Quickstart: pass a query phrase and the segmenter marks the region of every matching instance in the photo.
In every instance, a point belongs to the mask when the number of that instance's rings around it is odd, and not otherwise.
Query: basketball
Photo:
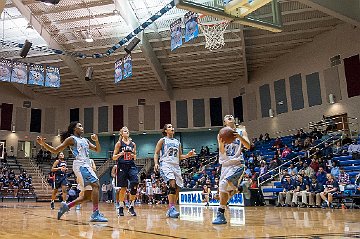
[[[219,136],[222,140],[223,141],[227,144],[228,144],[232,143],[235,139],[236,137],[234,136],[234,132],[235,132],[232,128],[228,127],[223,127],[219,132]]]

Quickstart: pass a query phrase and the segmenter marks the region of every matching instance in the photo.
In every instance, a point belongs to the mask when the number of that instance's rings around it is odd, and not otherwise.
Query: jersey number
[[[178,157],[178,149],[174,148],[170,148],[168,152],[168,156]]]

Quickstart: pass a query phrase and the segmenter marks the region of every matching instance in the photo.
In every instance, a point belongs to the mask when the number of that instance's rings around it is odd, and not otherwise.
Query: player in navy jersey
[[[175,206],[178,196],[179,191],[179,187],[183,187],[183,180],[181,174],[181,170],[179,165],[179,161],[193,156],[196,154],[194,149],[189,152],[185,155],[182,154],[181,144],[174,136],[174,127],[170,124],[165,124],[163,128],[162,133],[164,137],[159,140],[156,146],[155,151],[154,158],[155,166],[154,168],[157,173],[160,169],[160,174],[167,183],[168,181],[169,187],[168,199],[169,201],[169,208],[166,214],[168,217],[175,218],[179,217],[180,213],[176,210]],[[160,161],[159,158],[159,153],[160,155]]]
[[[79,197],[68,204],[62,203],[58,213],[58,220],[72,207],[85,201],[90,197],[87,193],[91,193],[91,197],[93,206],[93,212],[90,218],[90,221],[95,222],[107,222],[108,220],[100,213],[98,208],[99,200],[99,181],[91,165],[91,162],[89,156],[89,150],[92,150],[96,152],[101,152],[101,147],[98,138],[96,134],[92,134],[91,138],[95,143],[95,145],[91,143],[88,139],[81,137],[84,131],[81,122],[71,122],[66,132],[61,133],[61,144],[56,147],[52,147],[45,142],[45,138],[38,136],[37,139],[37,143],[54,154],[58,153],[69,147],[75,157],[73,164],[73,170],[76,176],[81,191],[85,191],[85,196],[83,197]],[[91,185],[93,191],[87,190],[86,192],[85,187]]]
[[[134,205],[137,191],[138,179],[138,170],[135,164],[136,156],[136,145],[129,136],[129,131],[127,127],[123,127],[120,131],[120,136],[118,141],[115,145],[112,159],[117,161],[117,183],[116,187],[120,187],[119,194],[119,203],[118,216],[124,216],[124,203],[127,189],[128,185],[130,189],[130,204],[128,212],[132,216],[136,216],[136,213],[134,209]]]
[[[67,196],[67,187],[69,183],[68,184],[67,176],[66,171],[67,173],[67,165],[63,152],[60,152],[57,156],[57,158],[55,162],[54,162],[51,170],[54,174],[54,179],[52,196],[51,205],[51,209],[54,209],[54,202],[56,198],[56,194],[57,194],[59,188],[61,188],[62,192],[62,196],[63,202],[66,202]]]
[[[250,143],[244,126],[237,127],[235,123],[234,117],[231,115],[226,115],[224,118],[224,126],[232,128],[235,132],[236,139],[230,144],[225,144],[222,140],[218,134],[219,156],[219,162],[221,165],[221,172],[219,184],[220,200],[220,205],[218,209],[217,216],[213,222],[213,224],[226,224],[227,222],[224,215],[226,206],[229,200],[234,194],[238,192],[238,187],[239,187],[245,170],[244,169],[245,164],[244,159],[242,153],[242,146],[243,146],[249,149],[250,147]]]

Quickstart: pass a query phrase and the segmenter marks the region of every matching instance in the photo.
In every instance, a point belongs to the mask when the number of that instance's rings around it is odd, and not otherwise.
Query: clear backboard
[[[281,10],[278,0],[175,0],[176,7],[182,9],[215,17],[217,18],[239,23],[243,25],[252,26],[252,27],[267,30],[273,32],[282,32]]]

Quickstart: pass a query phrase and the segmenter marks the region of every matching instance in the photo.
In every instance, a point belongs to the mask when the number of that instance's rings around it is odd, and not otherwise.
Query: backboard
[[[274,32],[282,32],[281,10],[278,0],[175,0],[176,7],[182,9],[211,16],[218,18],[240,23],[240,24]]]

